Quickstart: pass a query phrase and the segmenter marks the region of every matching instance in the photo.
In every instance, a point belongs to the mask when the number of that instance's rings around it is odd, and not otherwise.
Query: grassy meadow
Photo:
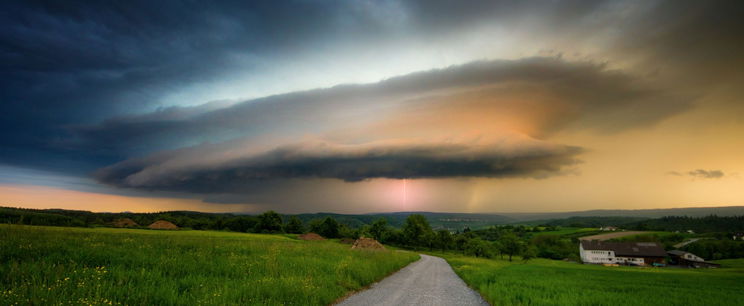
[[[376,281],[418,259],[418,255],[407,252],[366,251],[351,250],[350,246],[331,241],[300,241],[288,236],[205,231],[163,231],[132,229],[43,227],[37,226],[0,225],[0,305],[78,304],[99,305],[186,305],[217,304],[221,305],[252,304],[273,305],[284,304],[307,305],[326,305],[349,293]]]
[[[559,229],[552,231],[543,231],[535,234],[535,236],[546,235],[551,235],[572,236],[582,236],[591,235],[597,233],[602,233],[596,228],[589,228],[567,227],[563,227]]]
[[[647,268],[633,267],[609,267],[590,265],[543,259],[536,259],[528,262],[485,259],[448,254],[436,254],[447,259],[455,271],[469,285],[481,293],[485,299],[493,305],[735,305],[744,300],[744,260],[721,260],[724,268],[716,269]]]

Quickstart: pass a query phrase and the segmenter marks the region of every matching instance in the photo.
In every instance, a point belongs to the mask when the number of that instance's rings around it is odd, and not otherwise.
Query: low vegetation
[[[541,223],[550,226],[555,226],[579,228],[597,228],[610,225],[613,226],[623,226],[632,223],[646,220],[649,218],[639,217],[611,217],[589,216],[585,217],[575,216],[567,218],[540,222]]]
[[[723,269],[679,269],[620,267],[607,267],[552,260],[538,259],[526,262],[519,260],[511,262],[505,260],[476,258],[447,253],[437,255],[445,257],[459,276],[463,278],[468,285],[480,292],[485,299],[494,305],[613,305],[617,304],[632,305],[731,305],[737,301],[744,300],[744,263],[740,260],[722,260]]]
[[[440,252],[466,282],[495,304],[603,305],[622,300],[624,304],[721,305],[730,304],[731,298],[744,298],[740,289],[744,284],[744,263],[739,259],[720,260],[724,268],[712,270],[612,267],[578,264],[578,238],[599,233],[598,228],[562,227],[554,224],[492,226],[474,230],[451,231],[433,228],[424,215],[409,214],[399,227],[390,225],[387,218],[378,218],[368,224],[352,227],[330,216],[305,221],[297,216],[284,216],[272,211],[255,216],[178,212],[151,214],[131,214],[132,222],[142,225],[157,219],[169,220],[183,229],[174,232],[138,229],[88,228],[99,224],[116,225],[107,214],[65,211],[59,214],[43,211],[0,209],[0,219],[7,223],[38,224],[46,222],[64,226],[87,226],[65,228],[0,224],[0,304],[46,304],[52,301],[77,304],[327,304],[384,276],[417,259],[416,253],[353,251],[350,246],[323,239],[371,237],[385,244],[425,252]],[[744,257],[744,242],[731,240],[730,232],[712,232],[697,234],[657,231],[616,239],[660,242],[670,249],[672,245],[691,238],[704,238],[683,248],[710,260]],[[296,240],[296,234],[315,238],[310,241]],[[223,231],[194,231],[187,228],[218,229]],[[710,224],[713,217],[706,217],[702,224]],[[719,223],[731,225],[728,218]],[[585,222],[597,220],[584,218]]]
[[[696,233],[729,232],[744,232],[744,215],[740,216],[718,216],[713,215],[704,217],[670,216],[654,219],[650,219],[628,224],[628,228],[640,230],[663,231],[673,232],[678,231],[682,232],[690,230]]]
[[[204,231],[165,231],[134,229],[45,227],[0,224],[0,305],[87,304],[167,305],[232,304],[278,304],[323,305],[330,303],[350,292],[378,280],[417,259],[418,255],[408,252],[371,251],[350,250],[350,246],[331,241],[301,241],[286,235],[270,235]]]

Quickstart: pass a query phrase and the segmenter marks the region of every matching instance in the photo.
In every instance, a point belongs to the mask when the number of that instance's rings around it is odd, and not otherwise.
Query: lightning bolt
[[[407,200],[407,179],[403,179],[403,207],[406,208]]]

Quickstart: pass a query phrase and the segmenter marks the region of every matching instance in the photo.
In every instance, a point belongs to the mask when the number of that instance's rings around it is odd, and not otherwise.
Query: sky
[[[254,213],[272,209],[283,213],[318,212],[360,213],[405,211],[478,212],[532,212],[744,205],[744,18],[744,2],[736,1],[381,1],[75,1],[2,1],[0,12],[0,206],[146,212],[172,210]]]

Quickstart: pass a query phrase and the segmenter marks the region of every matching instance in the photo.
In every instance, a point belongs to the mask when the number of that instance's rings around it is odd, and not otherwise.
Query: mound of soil
[[[370,238],[361,237],[355,241],[352,247],[352,249],[358,249],[379,250],[385,250],[385,248],[382,244],[375,240],[376,239]]]
[[[303,234],[298,236],[299,239],[302,240],[326,240],[323,237],[315,233],[306,233],[308,234]]]
[[[178,226],[168,221],[163,220],[159,220],[155,222],[148,226],[151,229],[156,229],[171,230],[178,229]]]
[[[137,227],[139,226],[136,222],[129,218],[120,218],[122,219],[118,219],[112,222],[112,225],[115,227]]]
[[[352,244],[356,241],[354,239],[350,238],[343,238],[339,240],[340,243],[345,244]]]

